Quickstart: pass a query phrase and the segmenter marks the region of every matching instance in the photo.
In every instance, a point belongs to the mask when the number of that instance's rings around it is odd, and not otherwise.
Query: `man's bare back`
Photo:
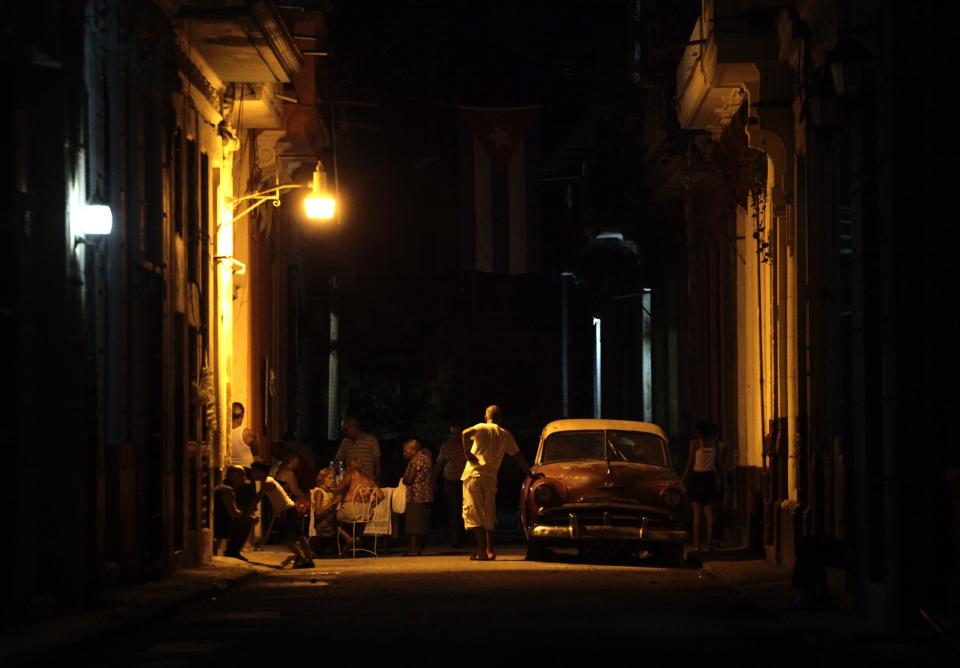
[[[365,475],[362,471],[355,469],[351,469],[345,474],[343,479],[339,485],[333,490],[334,494],[342,495],[344,502],[365,502],[369,500],[369,497],[360,494],[360,490],[364,488],[373,488],[377,494],[375,496],[377,503],[384,498],[382,491],[377,487],[371,478]]]

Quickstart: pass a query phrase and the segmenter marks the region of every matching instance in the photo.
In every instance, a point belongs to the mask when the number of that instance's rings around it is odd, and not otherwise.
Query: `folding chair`
[[[349,524],[351,528],[351,544],[349,550],[353,559],[358,551],[377,557],[377,542],[378,536],[374,535],[373,550],[357,546],[358,538],[362,539],[363,529],[373,518],[374,509],[376,505],[376,487],[359,487],[356,492],[354,498],[367,499],[362,505],[362,510],[353,520],[340,522],[340,524]],[[338,530],[337,537],[338,552],[341,557],[346,551],[341,543],[341,536]],[[358,524],[360,528],[358,533]]]

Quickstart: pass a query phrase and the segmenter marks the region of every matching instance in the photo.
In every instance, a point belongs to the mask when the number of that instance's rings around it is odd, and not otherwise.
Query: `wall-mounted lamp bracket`
[[[75,251],[77,247],[81,245],[87,246],[91,246],[97,249],[101,246],[102,241],[105,237],[101,235],[92,235],[92,238],[89,238],[85,235],[75,235],[73,247]]]
[[[214,260],[218,262],[222,262],[228,265],[228,268],[234,273],[238,275],[242,275],[246,273],[246,264],[232,256],[215,256]]]

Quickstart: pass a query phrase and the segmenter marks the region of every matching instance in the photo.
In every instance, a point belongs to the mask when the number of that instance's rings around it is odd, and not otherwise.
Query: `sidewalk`
[[[258,564],[225,557],[214,557],[213,564],[179,571],[158,581],[121,588],[103,593],[92,607],[82,612],[45,621],[6,627],[0,635],[0,664],[9,665],[14,662],[36,659],[39,654],[49,655],[61,648],[78,644],[102,635],[117,632],[150,619],[171,613],[184,604],[217,594],[241,583],[268,569],[278,567],[283,554],[265,551],[247,553]]]
[[[781,621],[786,625],[808,633],[821,634],[836,634],[852,636],[883,636],[884,632],[879,620],[855,609],[852,599],[844,592],[839,592],[840,585],[831,587],[832,604],[830,608],[812,610],[804,603],[802,593],[792,585],[792,570],[775,564],[762,557],[748,554],[741,550],[721,550],[706,556],[701,565],[701,576],[713,578],[730,587],[739,601]]]
[[[880,619],[854,607],[853,600],[833,591],[833,607],[813,611],[803,604],[801,593],[793,587],[791,570],[775,565],[762,558],[744,558],[741,554],[728,559],[722,553],[712,555],[701,564],[700,576],[716,579],[731,588],[735,597],[742,603],[800,633],[800,637],[813,646],[832,647],[832,651],[846,651],[850,658],[856,658],[861,651],[883,659],[878,665],[929,665],[933,666],[952,665],[960,651],[960,645],[950,632],[957,630],[940,620],[892,634],[884,629]]]
[[[722,549],[703,556],[701,562],[701,575],[716,579],[731,587],[735,596],[746,604],[753,606],[778,617],[786,623],[803,627],[809,630],[831,629],[836,630],[841,627],[850,632],[870,633],[877,630],[867,618],[853,610],[851,601],[842,594],[833,591],[833,607],[822,610],[810,610],[803,602],[802,593],[792,585],[792,570],[773,563],[764,558],[740,549]]]

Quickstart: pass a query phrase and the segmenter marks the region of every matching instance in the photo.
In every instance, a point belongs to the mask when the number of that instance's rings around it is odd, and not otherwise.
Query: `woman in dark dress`
[[[430,456],[417,440],[412,439],[403,443],[403,455],[409,461],[402,480],[406,487],[405,531],[410,537],[410,550],[403,556],[420,556],[423,545],[423,539],[429,528],[431,507],[433,500],[432,471],[432,461]]]
[[[702,516],[706,517],[707,547],[712,549],[716,508],[719,495],[719,482],[722,478],[722,468],[725,454],[722,445],[718,444],[716,425],[707,421],[699,421],[696,426],[696,436],[690,441],[688,461],[683,477],[687,490],[693,513],[693,542],[695,551],[701,551],[700,521]]]

